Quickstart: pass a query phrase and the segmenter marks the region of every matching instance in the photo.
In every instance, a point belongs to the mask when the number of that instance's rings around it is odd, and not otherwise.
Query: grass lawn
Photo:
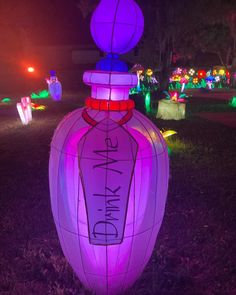
[[[170,179],[168,196],[164,220],[150,261],[141,277],[127,294],[144,295],[155,294],[187,294],[192,295],[207,294],[236,294],[236,241],[235,234],[236,220],[235,216],[236,204],[236,128],[228,127],[216,122],[212,122],[196,116],[199,111],[222,112],[230,112],[235,111],[224,101],[200,98],[196,96],[190,99],[187,108],[187,119],[180,121],[164,121],[151,118],[160,129],[175,129],[178,133],[167,140],[171,150],[170,159]],[[57,236],[51,211],[48,181],[48,163],[51,139],[55,128],[66,113],[82,105],[87,93],[82,93],[77,96],[66,96],[62,102],[57,103],[47,100],[40,100],[39,103],[48,105],[45,112],[35,111],[31,125],[22,126],[14,103],[0,106],[0,295],[13,295],[44,294],[75,295],[90,294],[85,291],[67,263],[62,253]]]

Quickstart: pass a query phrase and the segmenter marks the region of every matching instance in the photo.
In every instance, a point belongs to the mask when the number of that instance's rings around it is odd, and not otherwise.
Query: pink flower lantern
[[[132,67],[131,72],[136,72],[137,74],[137,81],[138,79],[137,90],[140,91],[141,91],[140,84],[140,75],[144,72],[144,68],[143,66],[139,64],[136,64]]]
[[[185,85],[188,83],[189,77],[188,75],[183,75],[185,76],[181,77],[180,82],[182,86],[181,87],[181,92],[183,92],[185,88]]]
[[[137,85],[137,76],[131,73],[99,70],[100,71],[85,71],[83,81],[92,88],[91,97],[87,98],[85,107],[74,111],[64,118],[57,128],[52,139],[49,169],[51,203],[53,215],[61,245],[66,258],[86,288],[97,294],[120,294],[130,287],[141,274],[151,255],[164,214],[168,184],[169,168],[167,148],[164,138],[156,126],[143,115],[134,109],[134,102],[129,99],[129,89]],[[115,54],[124,53],[134,47],[141,37],[143,18],[141,10],[133,0],[102,0],[93,15],[91,23],[92,33],[96,43],[100,48],[108,52],[116,48]]]

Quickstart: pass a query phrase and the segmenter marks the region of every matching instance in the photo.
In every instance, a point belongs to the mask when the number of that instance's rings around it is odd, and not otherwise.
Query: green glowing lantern
[[[49,96],[49,92],[46,90],[42,90],[37,93],[34,92],[31,94],[31,98],[34,99],[47,99]]]
[[[9,98],[4,98],[1,100],[1,104],[2,103],[6,104],[11,102],[11,99]]]
[[[234,108],[236,108],[236,96],[232,97],[232,98],[229,103],[230,106]]]
[[[148,114],[151,110],[151,98],[150,91],[148,91],[145,96],[145,107],[147,113],[148,111]]]

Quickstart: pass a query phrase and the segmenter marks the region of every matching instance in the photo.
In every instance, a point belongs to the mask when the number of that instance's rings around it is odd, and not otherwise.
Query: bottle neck
[[[86,71],[83,76],[83,80],[85,84],[91,86],[91,98],[96,99],[118,101],[123,101],[129,99],[129,92],[131,88],[137,85],[137,76],[133,74],[127,73],[116,72],[106,71]]]

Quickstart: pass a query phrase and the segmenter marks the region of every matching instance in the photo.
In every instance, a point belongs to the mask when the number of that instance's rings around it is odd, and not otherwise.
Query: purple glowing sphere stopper
[[[103,51],[107,53],[123,54],[129,51],[136,46],[141,37],[143,33],[144,25],[144,18],[141,10],[137,4],[132,0],[102,0],[94,12],[91,21],[90,27],[92,36],[97,46]]]

